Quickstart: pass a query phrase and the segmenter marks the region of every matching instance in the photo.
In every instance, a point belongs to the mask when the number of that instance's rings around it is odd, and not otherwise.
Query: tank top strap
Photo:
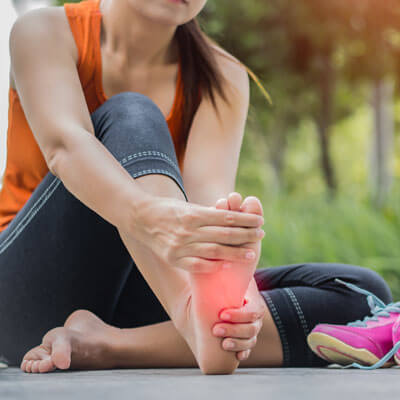
[[[101,17],[99,10],[99,0],[85,0],[79,3],[65,3],[64,8],[69,24],[72,33],[78,50],[78,60],[77,65],[78,71],[81,81],[82,87],[85,88],[95,77],[98,59],[96,53],[97,35],[100,35]]]

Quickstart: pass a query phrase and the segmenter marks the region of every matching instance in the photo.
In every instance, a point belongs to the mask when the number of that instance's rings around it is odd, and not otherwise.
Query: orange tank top
[[[9,93],[8,127],[7,136],[7,155],[5,172],[2,178],[2,187],[0,193],[0,232],[4,230],[25,203],[49,170],[39,147],[28,124],[17,93],[14,89],[10,88]],[[100,0],[86,0],[79,3],[68,3],[63,6],[78,49],[78,58],[77,67],[81,83],[89,110],[91,113],[107,100],[102,85],[101,53],[100,49],[101,15],[99,6]],[[175,147],[180,167],[182,168],[182,164],[184,149],[181,124],[183,101],[183,83],[181,77],[181,67],[179,63],[175,95],[172,109],[166,119]]]

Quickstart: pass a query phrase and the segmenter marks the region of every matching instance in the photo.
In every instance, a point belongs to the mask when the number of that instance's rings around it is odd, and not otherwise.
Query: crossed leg
[[[259,293],[252,276],[259,257],[253,263],[249,268],[239,265],[212,275],[193,275],[161,263],[150,254],[145,254],[137,243],[133,239],[122,233],[121,237],[130,252],[144,277],[171,317],[172,321],[139,328],[127,329],[119,329],[106,324],[89,311],[81,310],[74,312],[67,320],[63,328],[56,328],[48,332],[43,339],[43,343],[26,354],[20,368],[28,372],[48,372],[57,367],[62,369],[69,368],[89,369],[123,367],[190,367],[198,365],[206,373],[228,373],[234,370],[238,363],[234,353],[223,350],[220,342],[224,339],[212,336],[212,327],[218,320],[218,312],[225,307],[240,306],[249,282],[251,290],[256,297]],[[279,335],[268,311],[264,320],[264,326],[253,354],[243,365],[248,366],[277,366],[281,364],[282,354]],[[181,191],[175,190],[173,182],[160,176],[151,175],[137,180],[146,187],[155,187],[159,191],[155,195],[180,196]],[[252,198],[243,204],[242,211],[261,213],[261,206],[256,199]],[[222,202],[216,205],[220,208],[226,208],[230,205]],[[240,204],[231,204],[229,208],[240,210]],[[259,256],[260,248],[254,248]],[[225,328],[232,329],[228,324]]]
[[[244,295],[250,282],[254,280],[253,276],[259,257],[260,248],[256,249],[258,253],[255,260],[245,265],[234,264],[228,269],[212,274],[193,274],[170,266],[145,249],[132,236],[120,231],[121,238],[143,276],[169,315],[179,333],[183,338],[192,352],[197,363],[204,373],[232,373],[238,365],[238,361],[234,353],[225,351],[221,346],[221,339],[215,337],[212,333],[212,326],[218,322],[218,314],[221,309],[228,307],[240,307],[243,302]],[[165,176],[155,175],[148,175],[137,180],[143,189],[156,196],[164,196],[183,199],[182,193],[174,181]],[[253,198],[242,207],[242,211],[257,213],[262,213],[261,204]],[[69,360],[61,355],[58,361],[59,355],[64,353],[57,350],[56,361],[55,365],[61,368],[69,367]],[[57,349],[61,346],[60,339],[54,339],[53,346]],[[70,343],[66,345],[68,350],[71,346],[76,338],[72,338]],[[35,366],[34,370],[41,370],[40,366]]]

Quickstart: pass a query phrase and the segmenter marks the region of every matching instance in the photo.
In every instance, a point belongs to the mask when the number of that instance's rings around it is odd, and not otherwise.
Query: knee
[[[105,104],[107,104],[109,116],[112,120],[112,122],[119,123],[128,123],[131,127],[133,123],[135,127],[152,128],[158,128],[167,126],[164,116],[159,108],[148,96],[135,92],[123,92],[111,97]]]
[[[128,133],[132,137],[132,132],[135,132],[135,137],[144,140],[148,138],[154,143],[154,135],[170,137],[168,126],[165,118],[158,106],[147,96],[136,92],[122,92],[111,97],[96,110],[92,115],[92,120],[95,128],[96,134],[100,139],[110,130],[114,131],[112,135]]]
[[[138,153],[148,151],[166,153],[171,160],[176,160],[175,149],[169,129],[165,118],[158,106],[148,97],[142,94],[135,92],[124,92],[113,96],[99,107],[92,115],[92,120],[96,136],[113,155],[118,159],[127,152],[131,152]]]
[[[360,267],[355,274],[356,282],[355,284],[360,287],[373,293],[383,301],[386,303],[389,303],[393,301],[391,291],[388,285],[382,277],[376,272],[370,269]]]

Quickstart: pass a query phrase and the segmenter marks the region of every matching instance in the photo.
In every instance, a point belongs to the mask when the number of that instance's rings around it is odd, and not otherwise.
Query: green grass
[[[260,267],[307,262],[337,262],[358,265],[374,269],[386,279],[396,299],[400,299],[400,215],[396,209],[389,206],[384,210],[377,210],[365,203],[342,197],[330,202],[322,197],[309,197],[303,198],[283,197],[272,200],[263,200],[265,216],[265,229],[267,234],[263,241],[263,248]],[[399,204],[394,199],[393,204]]]

